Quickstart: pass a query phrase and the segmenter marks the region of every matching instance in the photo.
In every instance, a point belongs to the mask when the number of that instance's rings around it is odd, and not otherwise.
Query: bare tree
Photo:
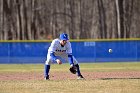
[[[121,28],[120,24],[121,26],[120,22],[121,18],[120,20],[120,13],[119,0],[115,0],[116,2],[116,8],[117,14],[116,19],[117,17],[117,26],[118,38],[120,38],[121,34]]]
[[[105,38],[139,38],[140,36],[140,30],[139,32],[140,26],[139,27],[140,21],[140,16],[139,18],[140,12],[140,0],[0,0],[0,40],[37,40],[57,38],[58,37],[60,33],[64,32],[68,33],[71,39],[89,39],[94,38],[92,39]]]

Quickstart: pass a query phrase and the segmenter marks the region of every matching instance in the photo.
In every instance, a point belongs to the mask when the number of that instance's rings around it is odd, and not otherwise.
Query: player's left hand
[[[60,64],[58,65],[62,64],[61,60],[57,59],[56,60],[57,64]]]

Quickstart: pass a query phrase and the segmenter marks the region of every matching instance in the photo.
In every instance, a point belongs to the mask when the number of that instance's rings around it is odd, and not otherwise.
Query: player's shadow
[[[140,79],[140,78],[98,78],[101,80],[106,80],[119,79]]]

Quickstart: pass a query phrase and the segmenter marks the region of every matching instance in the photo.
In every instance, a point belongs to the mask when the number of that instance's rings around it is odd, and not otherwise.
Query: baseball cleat
[[[86,79],[81,75],[76,78],[79,80],[81,80]]]
[[[49,80],[49,76],[47,76],[43,79],[45,80]]]

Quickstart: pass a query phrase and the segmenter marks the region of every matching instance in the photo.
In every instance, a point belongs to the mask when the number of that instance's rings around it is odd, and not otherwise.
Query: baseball
[[[108,50],[110,54],[111,53],[114,51],[111,49]]]

